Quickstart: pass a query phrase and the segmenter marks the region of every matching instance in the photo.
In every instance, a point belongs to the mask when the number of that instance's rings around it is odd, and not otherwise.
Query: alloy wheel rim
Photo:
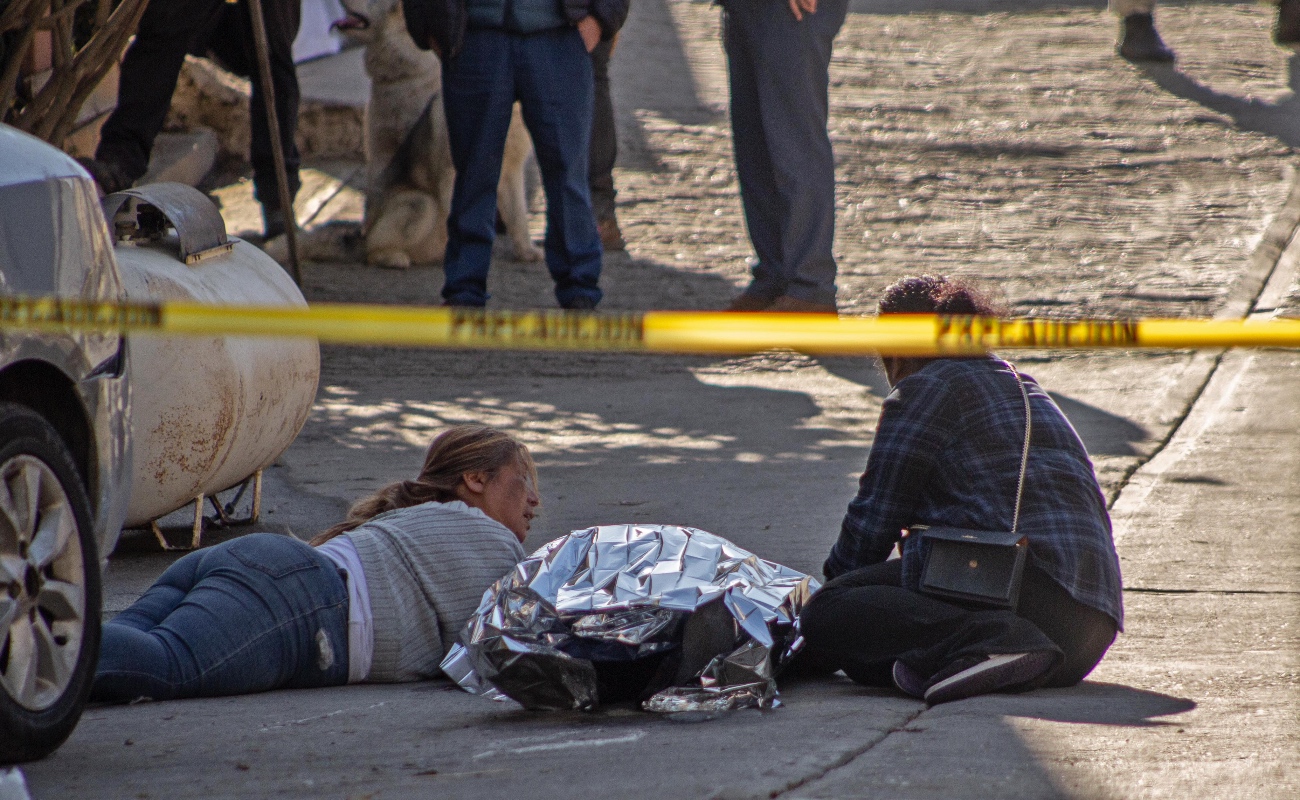
[[[0,464],[0,686],[20,706],[36,713],[50,707],[62,697],[73,678],[80,653],[85,623],[85,570],[74,508],[54,472],[42,460],[29,455],[17,455]]]

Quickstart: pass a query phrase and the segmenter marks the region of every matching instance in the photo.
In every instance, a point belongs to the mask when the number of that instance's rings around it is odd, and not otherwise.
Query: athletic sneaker
[[[892,667],[892,677],[894,685],[904,694],[920,699],[924,697],[927,679],[900,660],[896,660]]]
[[[924,691],[924,698],[927,704],[932,705],[969,698],[978,695],[1016,688],[1036,679],[1052,668],[1056,661],[1056,654],[1050,651],[1038,651],[1027,653],[994,655],[985,660],[958,672],[931,685]]]

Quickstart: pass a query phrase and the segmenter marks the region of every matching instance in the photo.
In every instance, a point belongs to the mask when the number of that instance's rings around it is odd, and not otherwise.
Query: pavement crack
[[[1258,311],[1261,300],[1268,292],[1270,283],[1286,259],[1289,249],[1300,246],[1300,177],[1296,177],[1286,201],[1252,254],[1251,261],[1256,263],[1239,282],[1237,290],[1248,292],[1249,300],[1239,318],[1247,318]],[[1149,454],[1137,460],[1125,470],[1107,504],[1108,509],[1112,509],[1130,483],[1133,476],[1164,451],[1180,430],[1201,398],[1220,367],[1226,350],[1220,350],[1215,356],[1203,379],[1176,420],[1169,427],[1165,436]],[[1233,305],[1231,295],[1229,299],[1229,306]]]
[[[1219,368],[1225,352],[1221,350],[1214,357],[1203,377],[1176,419],[1170,424],[1165,435],[1148,455],[1134,461],[1123,473],[1107,504],[1108,510],[1112,510],[1137,472],[1144,468],[1163,451],[1177,435],[1199,401]]]
[[[834,771],[850,764],[858,758],[871,750],[894,734],[907,731],[908,726],[929,708],[922,707],[898,725],[892,728],[879,737],[866,743],[862,746],[848,751],[822,769],[792,782],[777,790],[771,792],[766,796],[773,800],[820,779]]]

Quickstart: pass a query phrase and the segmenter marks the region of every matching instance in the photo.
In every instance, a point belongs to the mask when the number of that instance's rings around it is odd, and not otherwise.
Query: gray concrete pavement
[[[33,797],[601,797],[1296,797],[1300,696],[1297,533],[1300,523],[1300,375],[1295,351],[1025,354],[1018,361],[1054,393],[1085,439],[1113,507],[1128,599],[1128,629],[1088,681],[1073,689],[983,698],[935,708],[836,679],[783,686],[784,709],[672,720],[618,708],[595,714],[535,714],[461,694],[440,681],[90,709],[70,741],[50,759],[23,767]],[[1097,8],[936,3],[920,15],[877,4],[850,16],[833,65],[832,116],[841,168],[840,258],[849,307],[867,308],[879,288],[904,271],[948,271],[993,281],[1017,312],[1206,315],[1300,313],[1293,154],[1287,126],[1267,109],[1291,109],[1295,59],[1267,44],[1268,9],[1238,3],[1162,8],[1162,29],[1183,56],[1177,71],[1138,70],[1110,56],[1115,21]],[[870,361],[773,354],[743,358],[451,353],[325,347],[320,395],[301,437],[269,473],[264,528],[306,537],[328,524],[359,494],[414,471],[430,435],[446,423],[477,419],[513,429],[538,453],[546,504],[527,546],[594,522],[648,521],[692,523],[801,570],[818,571],[865,458],[885,384]],[[746,246],[730,161],[715,10],[699,2],[637,2],[614,65],[624,152],[617,178],[630,255],[610,257],[606,274],[610,308],[716,307],[743,282]],[[313,299],[435,303],[441,274],[436,267],[393,273],[352,265],[309,265],[307,290]],[[299,197],[300,215],[314,223],[358,219],[357,164],[317,164]],[[126,541],[106,574],[108,610],[124,608],[172,559],[136,536]],[[551,305],[545,270],[498,259],[490,284],[499,306]],[[247,185],[219,189],[232,230],[258,223]]]
[[[1294,351],[1226,354],[1197,403],[1167,444],[1120,493],[1114,510],[1127,589],[1128,630],[1090,679],[1078,688],[979,698],[927,710],[915,701],[834,679],[785,686],[783,709],[677,721],[619,708],[596,714],[537,714],[465,695],[443,683],[274,693],[256,697],[91,708],[68,744],[51,758],[24,768],[34,797],[451,797],[916,797],[1292,797],[1300,787],[1294,723],[1300,709],[1296,500],[1300,495],[1300,358]],[[543,472],[554,493],[595,485],[597,497],[644,502],[663,480],[579,467]],[[828,537],[790,531],[773,536],[735,520],[727,532],[759,551],[808,566],[822,551],[807,540]],[[826,488],[827,502],[795,502],[803,509],[839,505],[846,494]],[[698,487],[680,490],[701,513],[710,499]],[[739,509],[734,487],[711,501]],[[622,520],[641,507],[603,512]]]

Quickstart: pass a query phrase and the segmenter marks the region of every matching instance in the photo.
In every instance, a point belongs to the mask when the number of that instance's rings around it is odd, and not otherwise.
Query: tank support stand
[[[201,545],[202,534],[209,528],[224,528],[255,523],[259,519],[261,510],[263,473],[260,469],[239,484],[226,490],[208,495],[199,494],[192,502],[194,514],[191,529],[191,537],[188,545],[174,545],[169,542],[157,520],[150,521],[150,528],[164,551],[185,551],[198,549]],[[252,491],[248,514],[242,517],[236,516],[236,509],[250,487]],[[214,512],[213,516],[205,516],[203,512],[205,499],[211,504]],[[220,496],[223,492],[234,492],[233,497],[227,502],[223,503]]]

